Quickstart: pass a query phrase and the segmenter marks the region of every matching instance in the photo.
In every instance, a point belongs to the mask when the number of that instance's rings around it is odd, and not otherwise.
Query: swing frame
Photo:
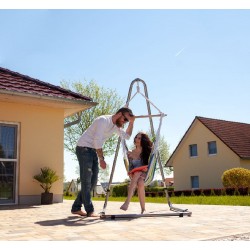
[[[109,196],[111,183],[113,178],[114,173],[118,155],[121,142],[121,137],[119,137],[118,140],[115,155],[113,162],[112,168],[108,185],[106,192],[106,195],[104,203],[102,212],[100,212],[100,219],[110,219],[112,220],[126,218],[152,217],[170,216],[174,216],[183,217],[184,215],[189,216],[193,214],[188,209],[184,209],[178,208],[173,206],[170,200],[167,188],[166,186],[163,168],[158,150],[156,152],[156,159],[158,162],[159,166],[165,193],[168,205],[171,212],[163,213],[157,213],[135,214],[115,214],[111,215],[105,213]],[[146,99],[146,103],[148,112],[148,115],[134,116],[137,118],[149,118],[150,125],[151,131],[152,136],[155,137],[154,127],[152,117],[167,116],[164,114],[149,100],[148,95],[147,87],[145,82],[138,77],[131,82],[128,94],[126,103],[126,107],[128,107],[130,101],[134,98],[137,93],[139,93]],[[151,110],[150,104],[154,106],[158,110],[160,114],[152,115]],[[133,86],[137,82],[137,92],[131,97]],[[142,83],[144,87],[144,91],[145,95],[142,94],[139,89],[139,83]]]

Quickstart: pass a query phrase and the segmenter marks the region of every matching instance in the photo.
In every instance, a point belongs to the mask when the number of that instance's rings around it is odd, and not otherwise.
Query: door
[[[16,188],[17,186],[16,182],[17,178],[17,141],[18,125],[14,124],[10,124],[0,123],[0,205],[5,204],[17,204],[17,193]]]

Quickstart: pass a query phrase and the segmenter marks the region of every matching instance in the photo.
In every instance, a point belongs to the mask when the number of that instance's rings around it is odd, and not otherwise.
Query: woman
[[[144,182],[147,172],[147,167],[149,159],[150,154],[152,150],[152,146],[153,144],[149,138],[148,135],[142,132],[140,132],[135,136],[134,141],[135,148],[131,151],[128,152],[129,166],[129,170],[128,174],[131,180],[129,187],[128,194],[127,198],[125,202],[120,208],[121,209],[125,211],[127,210],[131,199],[134,193],[136,186],[137,186],[138,193],[141,209],[141,213],[142,215],[145,210],[145,193]]]

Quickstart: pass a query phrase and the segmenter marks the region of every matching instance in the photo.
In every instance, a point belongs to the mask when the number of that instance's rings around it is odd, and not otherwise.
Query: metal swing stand
[[[181,209],[173,206],[170,200],[168,192],[165,181],[163,169],[162,164],[160,158],[159,152],[157,150],[157,160],[159,165],[162,178],[162,181],[164,185],[164,189],[167,201],[168,204],[171,212],[165,213],[157,213],[135,214],[115,214],[111,215],[109,214],[105,214],[106,209],[113,177],[120,146],[121,140],[119,136],[117,145],[114,159],[113,163],[110,177],[108,185],[106,192],[106,196],[102,212],[100,214],[100,218],[103,219],[110,219],[112,220],[126,218],[152,217],[175,216],[183,217],[184,216],[191,216],[192,212],[188,211],[188,209]],[[127,104],[128,107],[128,104],[134,97],[139,92],[139,82],[141,82],[142,83],[144,87],[144,91],[145,95],[142,94],[145,98],[148,111],[148,115],[135,116],[137,117],[135,118],[149,118],[152,136],[155,137],[155,135],[152,117],[158,117],[163,115],[166,116],[166,115],[161,113],[157,115],[152,115],[151,113],[150,102],[158,111],[158,108],[153,105],[149,100],[148,95],[146,83],[142,80],[138,78],[136,78],[136,79],[132,81],[130,86],[126,104]],[[131,94],[132,92],[133,86],[136,82],[137,84],[137,91],[135,95],[131,98]]]

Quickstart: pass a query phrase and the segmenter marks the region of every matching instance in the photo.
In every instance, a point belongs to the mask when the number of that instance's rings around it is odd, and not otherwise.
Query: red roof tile
[[[74,100],[81,100],[92,101],[91,97],[87,97],[63,88],[44,82],[16,72],[11,71],[7,69],[0,67],[0,93],[2,89],[3,90],[12,93],[14,92],[19,93],[24,93],[34,95],[45,96],[53,98],[58,98]]]
[[[201,117],[197,116],[196,118],[222,141],[233,151],[241,158],[244,159],[250,159],[250,124],[221,120]]]

